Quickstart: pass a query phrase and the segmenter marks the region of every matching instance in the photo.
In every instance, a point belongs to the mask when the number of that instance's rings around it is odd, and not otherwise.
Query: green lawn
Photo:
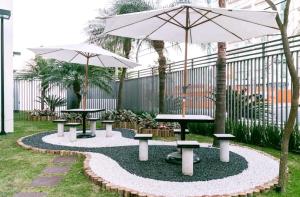
[[[55,129],[55,124],[45,121],[37,121],[33,122],[29,121],[19,121],[15,121],[15,133],[4,136],[0,136],[0,147],[1,151],[0,158],[0,197],[6,197],[11,196],[16,193],[22,191],[40,191],[48,193],[48,196],[58,197],[63,196],[77,197],[85,196],[89,197],[98,196],[118,196],[117,194],[101,190],[98,186],[94,185],[83,173],[83,162],[82,158],[78,158],[78,162],[72,165],[70,172],[66,175],[64,177],[63,181],[57,186],[50,189],[50,188],[43,187],[36,189],[29,187],[30,184],[33,179],[39,176],[44,168],[51,165],[51,161],[55,156],[55,155],[35,153],[21,148],[16,145],[17,138],[24,136],[43,131]],[[300,197],[300,189],[299,185],[300,181],[300,155],[290,154],[289,164],[290,172],[290,179],[287,193],[282,196],[290,197]],[[190,134],[188,138],[202,142],[211,142],[212,138]],[[279,156],[279,152],[272,149],[251,146],[257,149],[262,150],[277,157]],[[270,192],[259,196],[264,196],[269,197],[274,196],[276,197],[281,195],[274,192]]]
[[[83,159],[78,157],[78,162],[72,165],[70,172],[66,175],[65,175],[63,180],[58,186],[51,188],[41,187],[37,189],[29,187],[33,179],[39,176],[44,168],[51,165],[51,162],[55,155],[47,154],[41,154],[22,149],[22,148],[16,145],[17,138],[24,136],[43,131],[52,130],[56,127],[53,123],[46,121],[15,121],[15,131],[13,134],[9,134],[5,136],[0,136],[0,147],[1,151],[0,158],[0,197],[8,197],[20,191],[40,191],[48,193],[48,196],[59,197],[63,196],[74,197],[89,196],[87,197],[105,196],[109,197],[118,196],[117,194],[108,192],[102,190],[91,182],[89,180],[83,173]]]

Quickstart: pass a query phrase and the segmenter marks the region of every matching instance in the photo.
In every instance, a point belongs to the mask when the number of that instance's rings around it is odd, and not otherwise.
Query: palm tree
[[[26,72],[19,74],[17,78],[19,79],[28,80],[40,80],[41,82],[41,97],[40,95],[41,110],[44,110],[45,106],[45,102],[46,92],[49,87],[49,82],[48,78],[51,76],[51,72],[52,70],[55,66],[55,60],[46,60],[38,56],[34,58],[32,63],[30,63],[27,65],[29,68]]]
[[[84,83],[85,70],[83,65],[71,63],[61,63],[51,70],[51,76],[47,77],[47,81],[58,85],[61,84],[65,87],[72,89],[76,99],[71,100],[70,108],[79,108],[82,97],[82,91],[81,93],[82,86],[80,85]],[[89,83],[95,85],[100,88],[107,92],[111,91],[110,81],[111,82],[113,74],[113,70],[111,69],[91,66],[88,71]]]
[[[225,129],[226,109],[226,43],[222,42],[218,42],[218,57],[216,65],[216,100],[215,105],[216,103],[215,110],[215,133],[225,133]],[[219,7],[224,7],[227,5],[226,4],[225,0],[219,0]],[[217,145],[217,141],[215,140],[213,145]]]
[[[159,113],[164,113],[165,111],[164,105],[165,91],[166,70],[166,58],[163,52],[165,43],[163,42],[165,41],[154,40],[150,42],[152,43],[151,44],[157,53],[158,55],[158,59],[159,67],[158,65],[159,81]]]
[[[98,44],[114,52],[122,51],[124,56],[127,58],[129,58],[132,46],[133,39],[125,38],[121,38],[116,36],[112,36],[100,37],[99,35],[103,32],[105,25],[104,21],[94,21],[89,25],[88,32],[90,35],[90,41]],[[116,0],[114,4],[110,10],[102,10],[102,14],[109,15],[125,14],[130,13],[144,11],[154,9],[154,7],[149,1],[141,0]],[[165,89],[166,67],[166,58],[164,54],[164,42],[157,40],[151,41],[147,40],[155,50],[158,55],[159,68],[158,66],[159,74],[159,112],[162,113],[164,112],[164,95]],[[124,80],[125,78],[127,69],[123,67],[120,77],[120,81],[119,86],[117,108],[118,110],[122,108],[122,96]]]

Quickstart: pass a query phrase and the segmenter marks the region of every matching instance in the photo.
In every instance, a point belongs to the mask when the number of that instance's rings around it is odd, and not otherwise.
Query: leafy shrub
[[[30,114],[32,116],[54,116],[56,115],[55,112],[52,111],[48,109],[42,110],[34,109],[36,110],[31,111]]]
[[[289,146],[290,150],[296,151],[296,152],[300,153],[300,131],[298,130],[298,126],[295,126],[294,131],[291,136],[290,141],[290,142]]]
[[[273,147],[279,149],[280,149],[281,137],[281,132],[280,128],[279,128],[276,126],[265,126],[264,129],[266,133],[266,146]]]
[[[140,116],[138,117],[139,121],[138,121],[140,125],[144,128],[149,128],[154,129],[158,128],[159,124],[155,121],[154,117],[150,114],[145,112],[146,113],[144,113]]]
[[[74,122],[72,121],[78,122],[76,121],[81,121],[82,119],[82,118],[81,114],[75,113],[63,113],[61,116],[61,118],[66,120],[69,121]]]
[[[206,136],[212,136],[214,132],[214,124],[212,123],[189,123],[188,126],[190,132],[196,134],[198,134]]]
[[[42,103],[42,100],[44,100],[44,101],[51,111],[54,112],[56,108],[56,107],[65,106],[66,104],[66,99],[55,95],[49,95],[43,98],[44,97],[37,97],[40,99],[36,101]]]
[[[266,128],[265,130],[264,126],[260,125],[255,125],[249,128],[251,130],[249,134],[250,134],[250,143],[253,144],[261,146],[265,145],[266,139],[266,132],[265,134]]]
[[[102,115],[103,120],[116,120],[116,111],[112,110],[109,110]]]
[[[225,132],[233,134],[235,136],[235,140],[240,141],[238,142],[249,143],[250,139],[250,131],[248,127],[243,123],[241,122],[237,122],[236,124],[232,123],[231,124],[229,128],[230,128],[230,130]]]

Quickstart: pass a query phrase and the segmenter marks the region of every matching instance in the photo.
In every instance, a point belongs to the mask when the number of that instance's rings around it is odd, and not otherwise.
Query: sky
[[[15,56],[14,59],[13,66],[14,70],[20,70],[26,68],[25,66],[34,56],[34,54],[26,48],[28,48],[69,44],[76,44],[86,41],[88,37],[84,30],[84,28],[88,26],[88,21],[94,19],[98,14],[99,8],[109,8],[113,0],[13,0],[13,32],[14,51],[21,52],[21,56]],[[139,53],[139,62],[144,66],[141,68],[150,67],[156,64],[157,56],[153,50],[145,50]],[[170,61],[178,61],[183,59],[183,55],[182,53],[183,45],[175,50],[169,49],[167,54]],[[189,58],[195,57],[201,55],[197,53],[189,53]],[[171,0],[166,0],[162,2],[166,4]],[[191,46],[192,48],[197,48],[197,46]],[[166,44],[167,48],[171,44]],[[134,60],[136,55],[132,55]]]
[[[13,5],[13,32],[14,51],[21,52],[21,56],[14,56],[14,69],[21,69],[28,60],[33,57],[33,53],[32,53],[26,49],[32,47],[46,46],[70,44],[74,44],[83,42],[87,39],[87,35],[84,30],[88,23],[88,21],[94,18],[98,15],[98,9],[107,7],[111,4],[111,0],[14,0]]]

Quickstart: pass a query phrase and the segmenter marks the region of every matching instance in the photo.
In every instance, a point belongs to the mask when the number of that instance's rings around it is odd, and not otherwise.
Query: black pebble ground
[[[224,163],[219,161],[219,150],[215,148],[206,148],[202,147],[193,151],[201,158],[200,162],[194,165],[194,176],[183,176],[181,172],[181,165],[171,164],[165,161],[166,156],[170,153],[176,151],[176,146],[154,145],[149,146],[149,160],[142,162],[138,160],[138,146],[107,147],[99,148],[95,148],[73,147],[49,144],[42,141],[42,138],[47,135],[54,133],[55,132],[43,132],[24,138],[22,142],[25,144],[38,148],[56,150],[68,150],[86,152],[91,152],[100,153],[110,157],[126,170],[131,173],[141,177],[165,181],[182,182],[205,181],[216,179],[221,179],[230,176],[236,175],[248,168],[248,163],[242,156],[232,152],[230,152],[230,163]],[[134,132],[128,129],[115,129],[113,130],[121,132],[123,137],[133,139],[134,135]]]

